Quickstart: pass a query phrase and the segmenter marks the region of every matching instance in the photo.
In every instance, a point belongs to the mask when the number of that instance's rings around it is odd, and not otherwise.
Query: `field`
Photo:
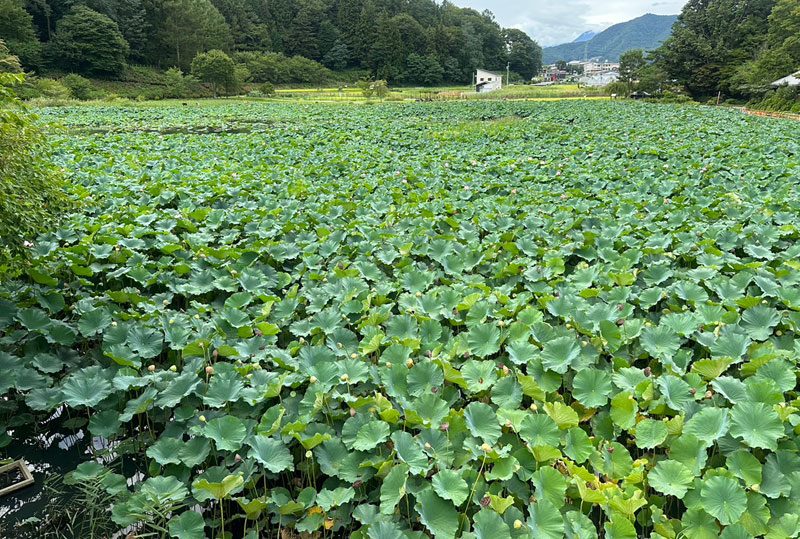
[[[0,456],[26,457],[45,440],[69,440],[82,464],[35,500],[43,506],[35,516],[12,510],[0,522],[1,537],[106,537],[120,529],[147,537],[221,537],[492,538],[788,538],[800,535],[800,401],[797,393],[800,311],[800,123],[749,117],[733,110],[602,101],[333,104],[222,101],[184,107],[180,103],[44,109],[57,157],[81,206],[55,233],[34,240],[33,261],[21,277],[0,286]],[[38,462],[38,482],[51,463]]]

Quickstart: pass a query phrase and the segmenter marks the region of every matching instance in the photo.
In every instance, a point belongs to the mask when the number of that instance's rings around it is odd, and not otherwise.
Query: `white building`
[[[771,83],[771,87],[790,86],[795,87],[800,85],[800,71],[799,71],[791,75],[789,75]]]
[[[475,84],[476,92],[483,93],[494,91],[502,88],[502,75],[484,70],[478,69],[475,76]]]

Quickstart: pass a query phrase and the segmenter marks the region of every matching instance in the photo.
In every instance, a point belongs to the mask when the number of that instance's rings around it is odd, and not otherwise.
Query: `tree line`
[[[696,100],[716,99],[757,100],[768,94],[771,82],[800,70],[800,2],[796,0],[689,0],[673,28],[671,37],[645,58],[642,51],[630,51],[622,57],[621,79],[625,84],[637,81],[640,88],[647,91],[673,86],[679,87]],[[797,90],[785,89],[781,91],[792,99],[796,99]]]
[[[509,63],[512,71],[527,80],[536,75],[541,67],[542,48],[523,31],[502,28],[491,14],[431,0],[0,0],[0,36],[27,69],[68,71],[95,77],[119,77],[128,63],[166,68],[175,67],[188,71],[196,54],[218,49],[260,71],[261,82],[286,82],[290,62],[298,70],[367,70],[372,77],[396,83],[428,84],[469,82],[476,67],[503,71]]]

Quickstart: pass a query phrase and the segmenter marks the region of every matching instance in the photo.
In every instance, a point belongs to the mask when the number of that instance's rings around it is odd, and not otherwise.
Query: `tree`
[[[620,57],[620,66],[619,70],[620,76],[620,81],[624,82],[631,85],[639,80],[642,69],[648,64],[645,58],[644,50],[639,49],[635,49],[623,53]]]
[[[41,59],[41,45],[35,34],[32,17],[23,7],[19,0],[0,0],[0,33],[11,53],[18,57],[22,66],[31,68],[39,66]]]
[[[319,34],[321,21],[324,17],[324,5],[318,0],[302,0],[302,2],[296,16],[293,21],[288,33],[288,49],[291,53],[315,60],[321,59]]]
[[[45,232],[71,204],[57,169],[50,161],[48,147],[43,134],[33,116],[15,95],[15,87],[23,83],[25,77],[20,73],[0,73],[0,274],[10,272],[10,262],[12,257],[26,254],[28,245],[34,242],[39,234]],[[4,43],[0,40],[0,65],[18,66],[18,60],[10,54]],[[15,265],[15,270],[19,272],[19,265]]]
[[[120,31],[130,47],[129,57],[135,60],[143,61],[148,35],[148,29],[147,16],[143,0],[84,0],[86,6],[107,16],[117,23]]]
[[[694,98],[707,98],[721,91],[735,95],[740,94],[736,74],[743,63],[755,59],[764,44],[768,31],[768,18],[776,0],[689,0],[674,26],[672,35],[654,54],[670,78],[678,80]]]
[[[523,31],[516,29],[505,29],[503,33],[508,53],[508,61],[510,65],[510,69],[520,74],[524,80],[529,80],[538,74],[542,66],[542,48]]]
[[[399,30],[393,25],[389,19],[384,17],[379,24],[375,41],[372,45],[369,56],[369,65],[377,79],[383,79],[388,81],[397,79],[402,72],[404,59],[402,52],[402,43]]]
[[[218,96],[218,89],[220,86],[230,88],[236,84],[236,79],[235,64],[231,58],[221,50],[212,50],[205,53],[200,53],[195,56],[191,63],[191,73],[200,80],[211,84],[214,97]]]
[[[148,22],[152,30],[146,54],[148,61],[156,65],[175,66],[185,69],[190,67],[192,59],[200,52],[214,49],[229,50],[232,40],[229,28],[224,18],[209,0],[148,0]]]
[[[258,51],[269,50],[271,46],[271,41],[267,25],[259,19],[251,6],[243,0],[212,0],[213,4],[223,16],[233,36],[233,49],[240,51]]]
[[[125,61],[128,51],[128,45],[115,22],[106,16],[82,5],[78,5],[57,23],[56,33],[48,46],[48,53],[52,64],[60,69],[73,70],[85,74],[105,76],[120,74],[125,67]]]
[[[435,55],[426,55],[424,56],[413,53],[407,58],[407,66],[402,79],[407,82],[429,86],[433,86],[442,82],[444,75],[444,70]]]
[[[339,39],[330,50],[325,55],[322,62],[328,68],[339,71],[343,70],[347,67],[351,57],[350,50],[345,42]]]
[[[793,72],[800,68],[800,4],[795,0],[778,0],[769,17],[769,28],[766,43],[766,48],[753,63],[746,65],[745,69],[751,83],[758,85],[764,85]]]

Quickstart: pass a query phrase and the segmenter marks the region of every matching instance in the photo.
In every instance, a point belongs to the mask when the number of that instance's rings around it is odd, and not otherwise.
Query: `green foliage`
[[[18,0],[0,0],[0,39],[4,40],[11,53],[19,58],[22,65],[26,68],[35,68],[41,64],[41,44],[36,36],[31,15],[25,10],[22,2]]]
[[[258,83],[268,82],[274,84],[299,83],[311,83],[318,84],[330,79],[331,75],[329,70],[317,62],[299,56],[287,57],[279,53],[242,52],[236,53],[233,57],[236,62],[245,66],[249,72],[249,80]]]
[[[529,81],[538,74],[542,66],[542,48],[524,32],[517,29],[505,29],[503,34],[508,52],[508,60],[511,70],[520,75],[523,80]]]
[[[92,99],[95,95],[95,88],[91,81],[75,73],[64,76],[59,82],[69,91],[70,97],[80,100],[87,100]]]
[[[16,273],[21,269],[19,265],[9,266],[13,257],[26,254],[34,244],[38,235],[46,231],[63,211],[69,207],[57,169],[49,163],[50,152],[36,118],[21,104],[14,91],[25,79],[20,75],[0,73],[0,273]],[[4,46],[0,41],[0,55]]]
[[[742,64],[756,56],[765,43],[768,32],[768,19],[776,0],[689,0],[674,26],[672,35],[656,53],[669,78],[678,80],[695,99],[709,98],[721,92],[731,95],[742,95],[741,81],[737,73]]]
[[[81,5],[77,5],[58,23],[54,37],[48,44],[47,51],[51,64],[60,69],[93,75],[107,76],[120,74],[124,69],[129,47],[115,22],[106,16]]]
[[[186,97],[189,91],[188,82],[183,72],[178,68],[174,67],[166,70],[164,77],[166,89],[165,97],[172,98],[177,98]]]
[[[194,58],[202,52],[212,50],[228,50],[232,40],[229,26],[222,15],[210,0],[174,0],[166,2],[147,3],[147,21],[150,26],[150,34],[143,55],[154,65],[175,66],[188,71]]]
[[[196,77],[202,82],[211,83],[215,98],[221,86],[227,89],[232,88],[236,83],[235,65],[232,59],[226,54],[219,50],[212,50],[208,52],[198,54],[192,61],[192,75]]]
[[[0,284],[1,425],[42,421],[65,405],[71,422],[107,439],[114,452],[98,449],[73,477],[88,484],[110,476],[105,502],[117,526],[181,538],[316,533],[330,536],[503,538],[620,537],[792,537],[798,535],[798,337],[800,282],[796,148],[800,125],[745,117],[733,109],[610,102],[496,102],[390,103],[356,106],[217,101],[194,107],[171,104],[45,109],[45,118],[67,124],[53,135],[59,161],[86,195],[85,206],[52,233],[39,236],[23,276]],[[140,478],[131,486],[112,469]]]

